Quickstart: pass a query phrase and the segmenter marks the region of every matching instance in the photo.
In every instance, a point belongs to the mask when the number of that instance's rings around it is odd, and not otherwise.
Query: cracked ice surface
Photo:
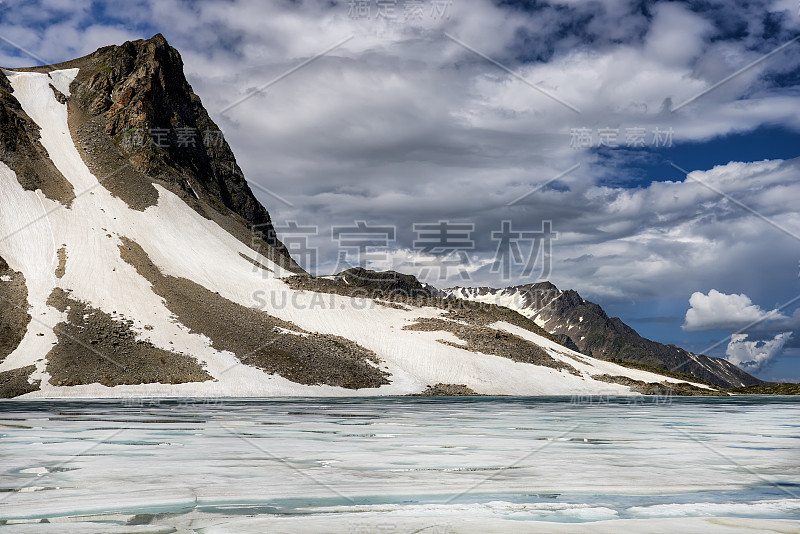
[[[0,403],[0,437],[4,460],[0,480],[0,520],[6,521],[3,532],[269,532],[409,532],[572,532],[659,531],[706,532],[753,532],[771,527],[775,532],[796,532],[800,515],[798,401],[785,398],[714,398],[666,399],[624,398],[494,398],[436,398],[216,400],[144,399],[133,401],[16,401]]]

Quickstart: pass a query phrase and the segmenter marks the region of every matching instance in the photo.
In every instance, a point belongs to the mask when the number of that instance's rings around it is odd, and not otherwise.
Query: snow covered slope
[[[43,72],[4,71],[24,112],[40,127],[40,142],[54,164],[76,191],[69,206],[22,187],[13,168],[0,161],[0,256],[25,282],[30,319],[20,344],[0,361],[0,393],[25,390],[24,397],[221,396],[322,395],[394,395],[418,393],[435,384],[462,385],[479,394],[530,395],[630,394],[644,383],[662,383],[659,390],[681,381],[581,355],[555,342],[517,315],[507,320],[493,320],[491,313],[473,310],[465,316],[429,301],[397,303],[297,288],[296,277],[194,209],[173,192],[155,183],[157,202],[139,211],[111,192],[86,164],[89,155],[78,150],[70,126],[70,89],[78,68]],[[0,300],[9,298],[3,287],[11,282],[0,278]]]
[[[541,327],[545,327],[547,320],[542,318],[539,313],[564,293],[553,285],[545,283],[531,286],[532,291],[524,291],[527,286],[511,287],[499,289],[484,287],[476,288],[460,287],[450,288],[443,290],[447,295],[457,298],[479,302],[494,304],[506,307],[534,320]]]

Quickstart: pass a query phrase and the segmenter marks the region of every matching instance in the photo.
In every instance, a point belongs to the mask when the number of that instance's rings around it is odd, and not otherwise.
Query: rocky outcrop
[[[28,309],[28,293],[24,275],[11,269],[4,259],[0,256],[0,363],[18,347],[24,337],[31,319]]]
[[[386,271],[380,272],[359,267],[355,267],[344,271],[334,276],[326,277],[295,276],[284,279],[290,286],[296,289],[331,293],[360,298],[376,298],[398,300],[398,301],[436,298],[438,295],[434,289],[420,282],[415,276],[403,274],[393,271]]]
[[[384,271],[380,272],[358,267],[354,267],[338,274],[335,278],[349,286],[370,290],[374,290],[384,295],[394,295],[412,298],[432,298],[436,296],[431,287],[420,282],[415,276],[399,273],[395,271]]]
[[[40,389],[40,380],[30,381],[30,376],[36,370],[35,365],[30,365],[21,368],[0,372],[0,398],[11,398],[20,396]]]
[[[411,396],[474,396],[478,395],[475,391],[463,384],[452,384],[438,383],[434,385],[428,385],[424,391],[420,393]]]
[[[47,356],[47,371],[51,375],[50,384],[58,386],[68,386],[97,383],[110,387],[125,384],[142,384],[151,383],[174,384],[205,381],[212,379],[193,357],[159,348],[147,341],[139,339],[132,328],[132,321],[117,319],[108,314],[72,298],[63,289],[57,288],[50,297],[48,304],[67,314],[67,320],[55,326],[58,342]]]

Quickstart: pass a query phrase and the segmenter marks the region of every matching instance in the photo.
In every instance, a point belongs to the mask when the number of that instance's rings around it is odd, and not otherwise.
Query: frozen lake
[[[557,532],[800,532],[800,399],[783,397],[683,398],[415,398],[203,400],[151,399],[104,401],[0,401],[0,532],[196,532],[201,533],[334,532],[356,533]]]

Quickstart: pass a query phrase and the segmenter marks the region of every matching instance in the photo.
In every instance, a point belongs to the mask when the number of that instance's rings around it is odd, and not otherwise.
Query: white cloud
[[[693,293],[689,300],[690,306],[686,313],[683,329],[691,331],[698,331],[729,327],[735,328],[747,326],[753,323],[784,319],[788,319],[777,310],[766,311],[755,305],[746,294],[726,294],[713,289],[706,295],[700,292]]]
[[[658,58],[666,64],[672,64],[685,65],[699,55],[703,51],[705,38],[711,31],[713,27],[707,20],[693,13],[680,4],[672,3],[657,4],[654,8],[655,14],[653,23],[646,39],[646,51],[651,55]]]
[[[785,344],[789,341],[792,336],[792,332],[784,332],[775,336],[773,339],[765,341],[747,341],[748,334],[733,334],[726,350],[727,360],[736,365],[749,372],[755,372],[763,369],[771,363],[781,352]]]

